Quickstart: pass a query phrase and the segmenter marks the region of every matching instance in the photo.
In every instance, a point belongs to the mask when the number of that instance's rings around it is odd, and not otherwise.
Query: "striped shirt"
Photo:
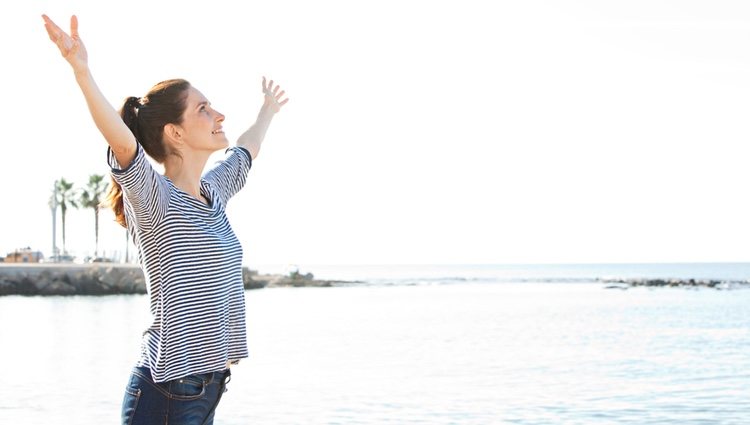
[[[248,151],[241,147],[227,148],[226,158],[205,174],[200,181],[201,194],[209,201],[207,205],[178,188],[166,177],[156,172],[147,159],[142,147],[138,144],[135,159],[125,168],[120,167],[110,149],[108,159],[113,179],[123,187],[124,210],[129,233],[138,251],[138,260],[144,272],[152,319],[143,336],[139,366],[148,367],[155,382],[162,382],[193,374],[224,370],[227,364],[248,356],[246,336],[244,292],[242,277],[242,248],[225,215],[227,201],[244,186],[252,161]]]

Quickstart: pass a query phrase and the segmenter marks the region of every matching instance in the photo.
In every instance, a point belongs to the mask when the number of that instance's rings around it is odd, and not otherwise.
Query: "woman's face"
[[[211,152],[228,147],[228,141],[223,131],[222,124],[225,118],[224,115],[212,108],[210,103],[203,94],[193,87],[189,87],[186,102],[186,108],[183,114],[183,121],[180,126],[184,132],[183,139],[184,143],[189,147],[196,150],[206,150]]]

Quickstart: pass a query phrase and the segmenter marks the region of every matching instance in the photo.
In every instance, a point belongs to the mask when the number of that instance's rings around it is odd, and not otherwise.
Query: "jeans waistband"
[[[204,373],[194,374],[189,375],[177,378],[173,380],[163,382],[166,383],[173,381],[176,381],[187,378],[196,379],[203,381],[207,384],[215,382],[222,382],[226,383],[230,379],[231,375],[230,369],[226,369],[221,371]],[[150,369],[146,367],[135,367],[134,370],[136,370],[150,379],[151,377]]]

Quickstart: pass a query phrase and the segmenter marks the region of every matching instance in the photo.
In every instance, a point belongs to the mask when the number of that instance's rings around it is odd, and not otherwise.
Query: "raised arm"
[[[289,99],[283,99],[285,91],[281,90],[279,85],[274,85],[273,80],[267,83],[266,78],[263,76],[262,85],[264,96],[264,101],[255,123],[239,137],[236,145],[248,149],[253,159],[257,157],[263,140],[273,117],[276,113],[280,111],[281,107],[287,103]]]
[[[45,23],[45,27],[51,41],[56,44],[65,60],[71,65],[77,82],[85,98],[92,117],[96,125],[111,148],[119,164],[126,166],[132,162],[136,153],[136,140],[130,129],[126,126],[117,112],[102,94],[89,70],[86,49],[78,33],[78,21],[75,15],[71,17],[70,26],[70,35],[67,34],[46,15],[42,15]]]

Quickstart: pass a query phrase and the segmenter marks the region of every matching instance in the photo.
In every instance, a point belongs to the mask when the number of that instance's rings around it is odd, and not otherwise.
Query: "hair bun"
[[[139,109],[142,105],[139,97],[132,97],[132,96],[127,98],[125,104],[128,108]]]

